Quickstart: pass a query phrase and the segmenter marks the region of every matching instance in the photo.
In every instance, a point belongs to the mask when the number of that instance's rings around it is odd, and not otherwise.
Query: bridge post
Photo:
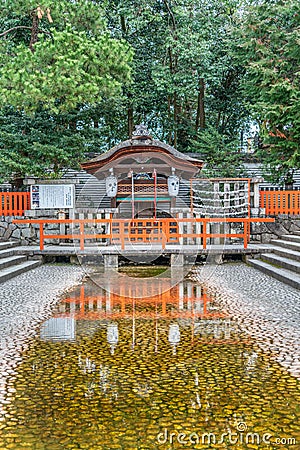
[[[191,222],[187,222],[187,234],[193,234],[193,224]],[[190,237],[188,237],[187,240],[187,244],[191,244],[191,246],[194,242],[194,238]],[[193,216],[193,214],[189,212],[187,214],[187,218],[192,218]]]
[[[224,183],[224,203],[225,213],[225,217],[228,217],[228,215],[230,208],[230,183]],[[223,232],[224,234],[229,235],[231,231],[230,228],[231,228],[231,224],[227,223],[223,223]],[[225,237],[221,239],[220,238],[220,243],[222,243],[227,244],[230,240],[229,238]]]

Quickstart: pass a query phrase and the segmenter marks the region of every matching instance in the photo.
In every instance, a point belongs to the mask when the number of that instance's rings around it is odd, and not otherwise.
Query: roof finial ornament
[[[132,136],[133,139],[138,139],[143,140],[148,139],[152,139],[152,138],[145,124],[141,123],[141,124],[135,126],[135,131],[133,131]]]

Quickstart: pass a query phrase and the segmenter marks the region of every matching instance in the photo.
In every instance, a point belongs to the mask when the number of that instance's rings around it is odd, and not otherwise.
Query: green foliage
[[[243,19],[244,23],[241,29],[240,40],[240,49],[242,57],[247,60],[247,81],[245,85],[245,92],[249,99],[254,117],[261,125],[261,132],[265,144],[259,154],[265,161],[269,174],[269,179],[275,182],[283,182],[291,176],[294,170],[300,168],[300,151],[299,147],[300,139],[300,74],[299,70],[300,50],[300,5],[297,0],[284,1],[264,2],[249,8]]]
[[[35,3],[28,1],[24,3],[16,2],[14,11],[36,17],[33,23],[31,31],[37,26],[38,40],[28,47],[27,43],[22,42],[15,46],[13,55],[5,53],[0,69],[0,104],[4,105],[9,104],[29,112],[38,109],[42,104],[44,108],[57,112],[70,110],[83,103],[95,103],[100,100],[102,96],[111,97],[118,95],[121,91],[122,84],[130,81],[130,62],[132,58],[132,52],[126,43],[111,37],[105,29],[100,8],[86,1],[72,2],[60,2],[58,9],[57,2],[53,4],[53,12],[51,6],[41,6],[42,13],[33,9]],[[46,23],[47,27],[46,31],[41,27],[41,23]],[[42,18],[37,18],[38,14],[44,14]],[[92,17],[94,12],[94,20],[89,21]]]
[[[55,0],[45,0],[41,1],[33,0],[8,0],[3,4],[1,6],[1,16],[7,18],[13,17],[20,20],[23,18],[31,19],[33,13],[39,6],[43,14],[41,21],[43,28],[48,26],[49,21],[48,16],[48,11],[53,21],[53,26],[56,28],[63,29],[67,24],[71,24],[73,28],[79,31],[86,31],[90,33],[102,32],[105,27],[105,23],[103,9],[95,1],[87,0],[78,0],[74,1],[70,0],[60,0],[59,2]]]
[[[100,100],[102,95],[117,95],[121,90],[122,83],[129,80],[129,73],[128,60],[130,53],[128,46],[116,40],[111,39],[107,34],[101,35],[97,38],[88,38],[85,32],[74,33],[68,26],[64,31],[60,32],[53,30],[51,42],[47,37],[36,43],[34,53],[22,45],[17,47],[17,56],[3,66],[0,70],[0,98],[2,105],[9,104],[27,111],[35,110],[41,104],[46,108],[55,112],[66,111],[75,108],[78,104],[89,103],[94,103]]]
[[[0,164],[1,170],[0,175],[1,179],[9,179],[13,173],[16,178],[21,177],[25,174],[46,177],[60,176],[65,169],[69,167],[78,168],[78,163],[83,157],[87,149],[93,150],[93,140],[91,133],[86,133],[84,127],[80,130],[75,130],[67,125],[75,117],[68,115],[51,115],[43,111],[36,112],[34,116],[30,117],[22,112],[17,112],[12,108],[7,108],[1,111],[0,118]],[[93,137],[97,140],[97,135]]]
[[[240,177],[244,175],[242,167],[242,155],[238,150],[238,142],[235,141],[218,132],[214,127],[206,127],[208,128],[199,132],[196,140],[192,142],[192,147],[195,152],[200,153],[201,157],[206,163],[202,173],[209,177]]]
[[[43,0],[39,5],[33,0],[13,0],[5,2],[0,13],[0,34],[10,30],[0,38],[0,104],[14,106],[15,110],[3,108],[1,139],[2,144],[0,174],[39,172],[39,153],[53,155],[41,165],[46,169],[47,163],[57,174],[66,165],[76,163],[85,155],[105,150],[129,136],[135,124],[145,122],[156,137],[176,146],[179,150],[200,152],[207,161],[207,169],[211,175],[238,175],[240,162],[240,135],[249,128],[249,123],[254,120],[260,123],[263,146],[258,154],[266,163],[273,181],[284,180],[299,166],[299,136],[300,132],[299,95],[299,3],[295,0],[284,1],[194,0],[163,1],[147,0],[112,0],[108,2],[85,0]],[[21,116],[29,126],[30,133],[20,134],[24,123],[15,131],[7,130],[10,119],[19,122]],[[44,138],[35,136],[38,121],[44,121]],[[56,132],[51,128],[53,123],[61,130],[63,142],[53,138]],[[29,165],[30,150],[34,156]]]
[[[57,177],[64,168],[78,165],[85,155],[99,150],[106,142],[105,137],[101,136],[101,111],[98,106],[100,101],[106,104],[120,102],[122,86],[130,83],[131,73],[132,50],[124,40],[111,36],[103,16],[103,9],[95,2],[84,0],[55,2],[50,0],[40,3],[28,0],[23,1],[13,0],[6,3],[0,13],[0,103],[2,107],[0,125],[0,177],[5,178],[22,177],[26,174],[44,176],[50,173]]]
[[[110,5],[110,9],[107,13],[109,26],[115,30],[116,35],[125,38],[135,50],[135,56],[133,64],[133,82],[125,94],[127,101],[123,109],[124,123],[131,113],[135,123],[143,121],[152,129],[157,137],[168,141],[182,151],[187,150],[191,139],[195,139],[199,128],[211,125],[222,133],[231,134],[236,137],[247,114],[241,94],[240,84],[244,73],[239,61],[235,60],[232,30],[238,8],[238,2],[231,0],[222,2],[218,0],[197,2],[193,0],[181,0],[175,3],[165,0],[161,2],[151,1],[138,1],[114,0]],[[202,84],[204,105],[201,110],[199,99]]]

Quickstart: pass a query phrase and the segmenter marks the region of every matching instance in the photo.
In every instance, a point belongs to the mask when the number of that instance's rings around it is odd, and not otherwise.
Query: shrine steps
[[[290,235],[284,235],[279,239],[273,240],[271,241],[272,247],[272,253],[262,253],[259,259],[248,259],[247,262],[253,267],[272,277],[293,287],[300,290],[300,235],[295,233]]]
[[[18,244],[13,242],[0,242],[0,284],[16,276],[26,272],[37,267],[41,264],[41,260],[29,260],[27,256],[18,254]]]

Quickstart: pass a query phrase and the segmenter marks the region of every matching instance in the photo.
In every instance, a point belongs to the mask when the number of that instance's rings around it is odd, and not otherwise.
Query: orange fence
[[[164,249],[167,244],[171,244],[178,243],[182,245],[199,244],[203,246],[203,250],[207,248],[207,240],[218,238],[238,238],[243,240],[246,249],[250,238],[250,224],[253,222],[275,222],[274,218],[183,218],[177,219],[173,218],[157,219],[111,219],[36,219],[14,220],[13,223],[18,223],[39,224],[40,234],[40,249],[44,250],[44,243],[45,239],[50,240],[56,239],[78,240],[80,245],[80,250],[84,250],[86,240],[101,240],[107,243],[120,245],[123,250],[126,244],[139,243],[160,243]],[[45,234],[44,226],[50,224],[60,224],[69,225],[69,233],[61,234]],[[228,224],[226,225],[240,224],[243,230],[235,230],[221,232],[213,230],[213,224]]]
[[[30,209],[30,192],[0,192],[0,215],[9,216],[22,216],[24,213],[24,211]]]
[[[266,215],[276,215],[280,214],[295,215],[300,215],[300,191],[289,191],[260,191],[260,207],[265,209]]]

